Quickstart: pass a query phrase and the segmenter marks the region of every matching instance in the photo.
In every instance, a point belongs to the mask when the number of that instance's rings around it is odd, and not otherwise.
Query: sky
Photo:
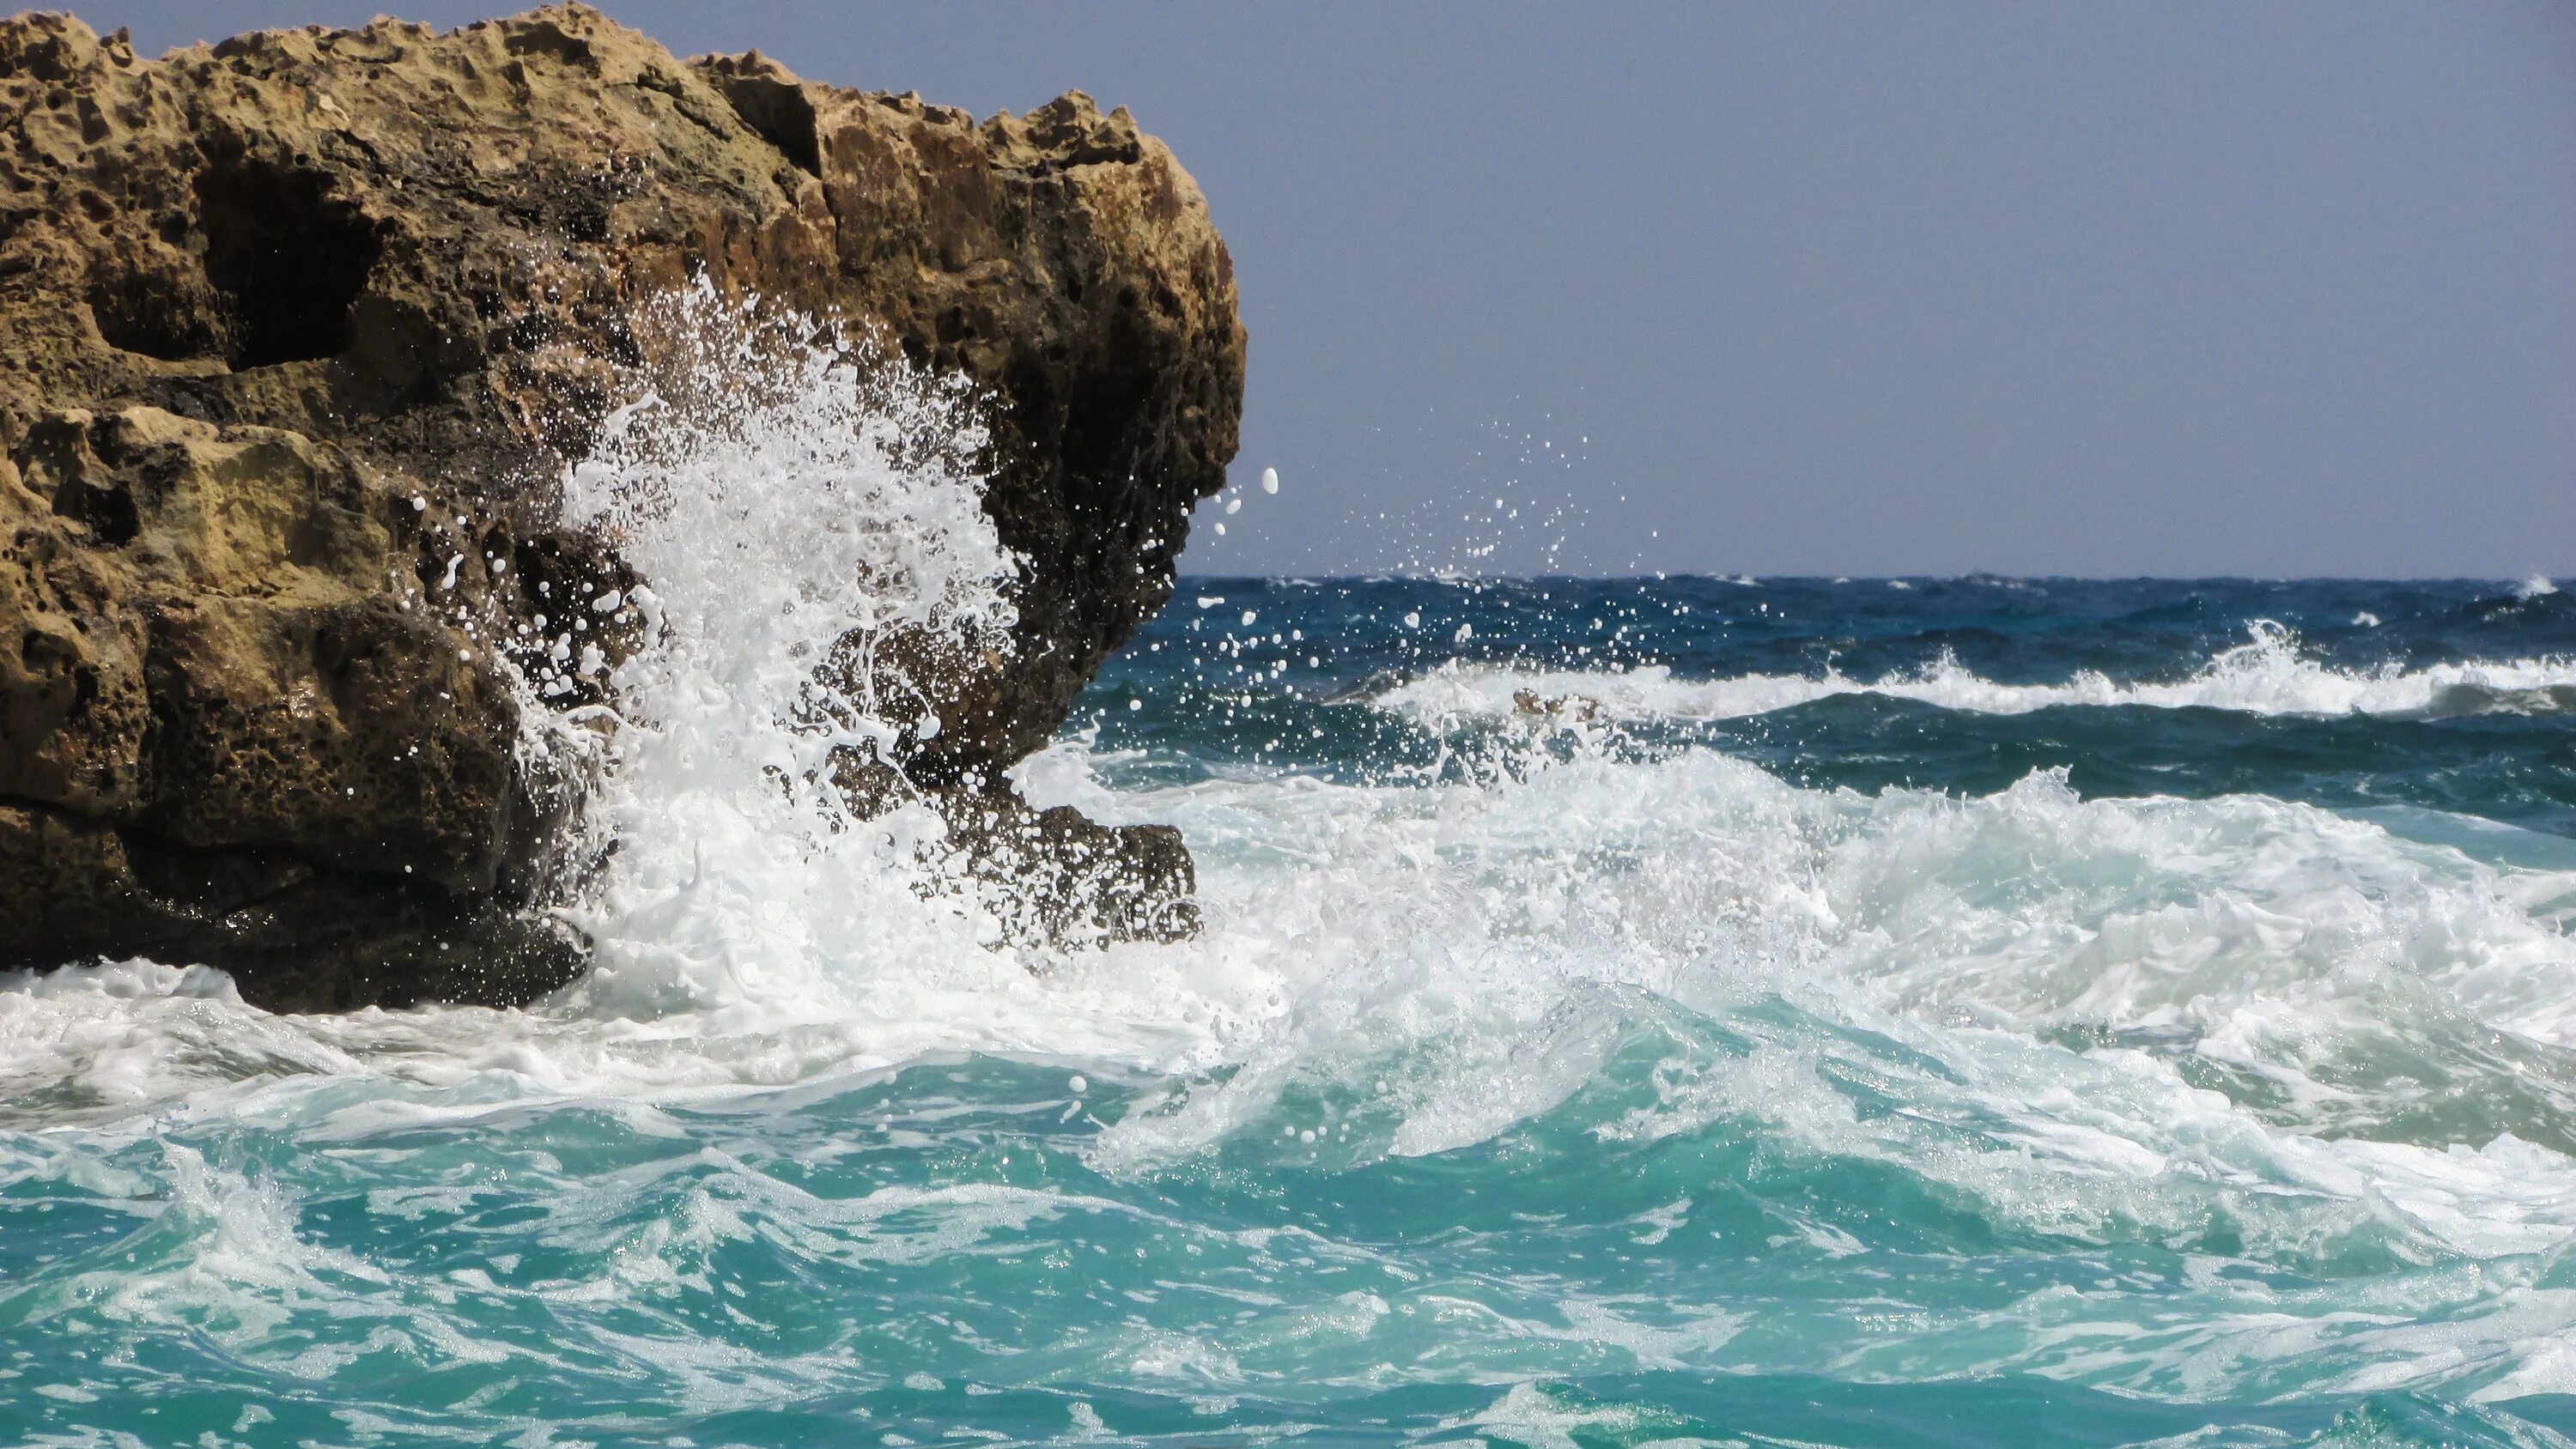
[[[610,0],[601,8],[683,53],[759,48],[809,78],[1021,113],[1072,87],[1133,111],[1197,176],[1235,259],[1251,353],[1237,491],[1201,509],[1183,568],[1194,573],[1480,572],[2564,577],[2576,573],[2576,5],[2533,3],[1723,3],[895,4]],[[356,24],[394,0],[99,0],[78,10],[102,30],[128,24],[145,52],[270,24]],[[490,9],[420,0],[402,13],[447,26]]]

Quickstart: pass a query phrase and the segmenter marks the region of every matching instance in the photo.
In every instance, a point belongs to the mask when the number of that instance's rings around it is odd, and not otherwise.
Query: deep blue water
[[[1438,668],[1575,671],[1663,666],[1680,682],[1836,673],[1859,684],[1926,673],[1949,661],[1980,682],[2046,688],[2093,672],[2116,684],[2176,685],[2189,704],[2043,707],[2009,714],[1896,695],[1848,692],[1785,707],[1713,718],[1706,706],[1622,719],[1624,741],[1644,754],[1691,746],[1726,751],[1803,785],[1994,792],[2038,768],[2064,767],[2081,795],[2259,793],[2342,808],[2411,803],[2576,837],[2576,594],[2518,597],[2516,586],[2488,582],[1908,580],[1534,580],[1455,586],[1429,582],[1190,580],[1144,642],[1106,670],[1091,697],[1103,747],[1148,749],[1162,768],[1137,777],[1180,779],[1234,765],[1279,767],[1337,779],[1384,779],[1431,762],[1450,741],[1347,702]],[[2540,661],[2529,688],[2497,689],[2469,681],[2426,686],[2423,704],[2354,712],[2337,683],[2499,661]],[[1246,703],[1236,696],[1255,667],[1285,662],[1276,684]],[[1122,688],[1149,701],[1149,713],[1128,716],[1113,707]],[[2269,624],[2290,632],[2279,649],[2248,648]],[[2212,663],[2233,651],[2251,656],[2207,682]],[[2231,707],[2270,688],[2261,713]]]
[[[1178,822],[1198,856],[1207,930],[1193,944],[1020,957],[978,946],[970,901],[867,884],[868,858],[821,853],[792,876],[708,866],[709,916],[671,905],[675,942],[709,919],[753,923],[721,960],[632,961],[541,1009],[270,1018],[180,961],[0,981],[0,1441],[13,1444],[1507,1443],[1533,1445],[2557,1445],[2576,1427],[2576,602],[2514,583],[1969,580],[1326,581],[1199,579],[1098,680],[1027,788],[1111,818]]]

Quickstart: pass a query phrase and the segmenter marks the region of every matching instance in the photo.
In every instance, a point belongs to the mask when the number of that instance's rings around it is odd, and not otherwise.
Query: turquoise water
[[[2576,605],[2536,584],[1670,580],[1614,583],[1192,580],[1024,776],[1032,795],[1185,829],[1199,858],[1207,931],[1193,944],[1034,955],[992,945],[971,897],[883,887],[884,862],[816,836],[790,857],[697,848],[684,881],[603,915],[601,976],[539,1008],[271,1018],[187,963],[122,963],[0,983],[0,1440],[15,1444],[957,1444],[1034,1442],[1979,1445],[2566,1445],[2576,1416]],[[702,793],[623,827],[728,838]]]

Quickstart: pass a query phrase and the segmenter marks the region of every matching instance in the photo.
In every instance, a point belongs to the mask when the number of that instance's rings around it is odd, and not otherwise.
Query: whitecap
[[[2054,707],[2207,708],[2263,715],[2403,714],[2552,711],[2566,707],[2558,691],[2576,690],[2576,658],[2557,656],[2359,670],[2334,667],[2303,655],[2295,632],[2269,620],[2250,623],[2248,643],[2223,651],[2186,678],[2168,682],[2115,680],[2090,670],[2059,683],[2011,683],[1981,677],[1947,653],[1921,669],[1860,680],[1830,669],[1820,675],[1743,675],[1706,680],[1682,679],[1667,665],[1644,665],[1616,673],[1454,661],[1379,694],[1378,706],[1427,722],[1526,713],[1517,697],[1580,698],[1611,719],[1723,719],[1757,715],[1835,697],[1868,695],[1915,700],[1959,711],[2010,715]]]

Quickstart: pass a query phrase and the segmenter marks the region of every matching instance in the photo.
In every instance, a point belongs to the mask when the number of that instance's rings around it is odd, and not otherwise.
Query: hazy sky
[[[1205,509],[1184,564],[1194,572],[1334,572],[1418,565],[1601,572],[2576,574],[2576,7],[2556,3],[1726,4],[871,5],[614,0],[603,8],[683,52],[759,47],[809,77],[1021,112],[1070,87],[1131,108],[1199,177],[1234,254],[1252,343],[1239,511],[1220,540]],[[103,0],[80,8],[101,29],[129,23],[146,51],[265,24],[355,23],[396,0],[174,4]],[[404,12],[446,26],[490,11],[438,0]],[[1276,499],[1249,486],[1267,464],[1285,480]]]

